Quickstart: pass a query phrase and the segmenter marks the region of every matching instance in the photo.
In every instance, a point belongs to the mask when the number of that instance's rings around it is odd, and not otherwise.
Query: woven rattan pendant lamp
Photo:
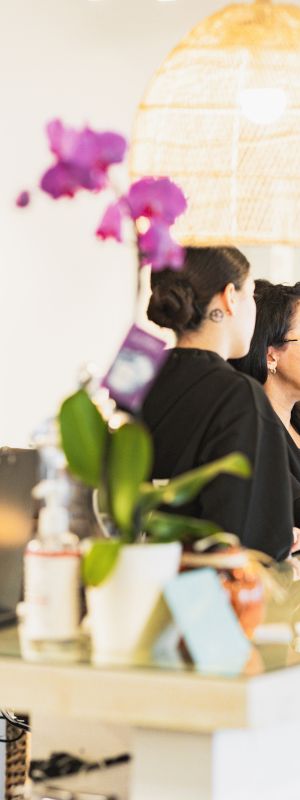
[[[262,244],[281,243],[300,246],[300,8],[294,5],[275,4],[268,0],[257,0],[253,3],[230,5],[201,22],[168,56],[154,77],[138,110],[131,153],[131,170],[134,177],[150,174],[172,176],[183,188],[189,201],[189,208],[177,227],[177,237],[184,244],[194,245],[227,243]]]

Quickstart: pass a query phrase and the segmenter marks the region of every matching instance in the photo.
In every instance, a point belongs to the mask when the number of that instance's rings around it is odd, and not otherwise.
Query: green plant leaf
[[[164,542],[176,540],[183,541],[193,538],[200,539],[200,538],[210,536],[220,531],[220,527],[216,523],[201,519],[160,512],[151,512],[143,517],[142,527],[143,531],[147,532],[157,542]]]
[[[63,401],[59,414],[59,421],[62,444],[71,472],[89,486],[98,487],[100,479],[102,465],[108,433],[107,425],[95,405],[84,390],[80,390]]]
[[[100,539],[95,541],[90,549],[84,554],[82,562],[82,576],[84,584],[88,586],[98,586],[109,576],[116,564],[122,544],[120,540],[108,539]]]
[[[125,424],[110,435],[110,442],[108,454],[108,485],[110,512],[117,526],[123,534],[133,540],[135,533],[135,516],[137,501],[139,495],[140,485],[149,475],[151,469],[153,453],[151,437],[148,432],[141,424],[133,422]]]
[[[188,502],[201,492],[205,485],[213,480],[222,473],[230,474],[243,478],[248,478],[251,474],[251,466],[249,461],[243,454],[237,453],[233,453],[229,455],[170,480],[168,484],[162,487],[155,488],[150,484],[143,484],[140,489],[140,502],[143,509],[149,510],[163,504],[178,506],[182,505]]]

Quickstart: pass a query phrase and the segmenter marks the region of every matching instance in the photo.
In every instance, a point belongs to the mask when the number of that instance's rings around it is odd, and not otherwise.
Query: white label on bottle
[[[25,627],[28,638],[36,640],[70,640],[76,637],[79,621],[79,574],[80,560],[78,554],[64,552],[55,554],[29,553],[25,554]]]

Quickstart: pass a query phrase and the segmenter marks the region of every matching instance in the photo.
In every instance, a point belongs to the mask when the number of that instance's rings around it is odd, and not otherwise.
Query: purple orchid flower
[[[187,205],[186,200],[182,191],[173,181],[166,177],[159,178],[147,177],[133,183],[126,197],[130,210],[130,214],[134,220],[142,216],[152,219],[157,219],[162,221],[169,225],[173,224],[177,216],[184,212]]]
[[[68,196],[73,197],[76,192],[82,188],[92,191],[99,191],[106,186],[108,168],[115,163],[120,163],[123,159],[127,148],[126,140],[121,135],[111,132],[104,132],[98,133],[87,127],[80,131],[64,126],[60,120],[56,119],[51,121],[47,126],[47,133],[50,147],[57,159],[57,163],[46,172],[42,177],[40,185],[42,189],[56,199],[62,196]]]
[[[124,204],[122,200],[118,200],[117,202],[113,203],[108,206],[96,231],[96,236],[104,240],[112,238],[119,242],[122,242],[122,222],[124,215]]]
[[[167,267],[176,270],[180,270],[183,266],[185,255],[185,250],[173,240],[170,234],[168,225],[160,221],[154,220],[145,234],[138,235],[138,243],[141,256],[141,265],[151,264],[152,271],[159,271]]]
[[[62,161],[69,162],[73,160],[74,150],[74,146],[78,139],[78,132],[74,129],[70,127],[65,127],[60,119],[53,119],[46,126],[46,131],[50,148],[53,153],[57,158],[58,161]]]
[[[149,229],[143,234],[137,233],[138,244],[141,252],[141,265],[151,264],[153,270],[160,270],[167,266],[174,269],[180,269],[184,261],[184,251],[171,237],[169,227],[177,216],[186,208],[186,202],[181,189],[168,179],[145,178],[133,184],[128,193],[116,202],[108,206],[95,234],[102,239],[114,238],[118,242],[122,241],[122,221],[124,217],[130,217],[134,222],[142,216],[147,217],[150,221]]]
[[[173,239],[169,231],[177,217],[186,210],[187,203],[181,188],[167,177],[146,177],[134,182],[127,193],[108,206],[97,228],[96,235],[103,240],[112,238],[119,242],[123,241],[122,230],[123,218],[130,218],[135,226],[136,237],[141,256],[141,265],[150,264],[155,271],[168,267],[180,270],[184,261],[184,251]],[[79,190],[98,191],[109,186],[109,166],[123,161],[127,145],[123,136],[110,131],[98,132],[86,127],[79,130],[65,126],[60,119],[52,119],[46,128],[50,148],[54,156],[54,162],[41,178],[40,188],[54,199],[65,197],[73,198]],[[30,201],[29,191],[22,191],[16,200],[18,207],[25,207]],[[143,229],[139,222],[143,218],[147,218],[149,226],[145,233],[139,233]]]
[[[49,168],[43,175],[40,182],[40,188],[47,193],[51,195],[53,199],[57,199],[63,196],[73,197],[81,187],[89,191],[101,190],[106,187],[107,181],[107,177],[105,171],[93,171],[71,162],[58,161],[54,166]]]
[[[40,184],[40,188],[47,193],[54,199],[57,199],[63,196],[73,197],[82,183],[87,177],[85,173],[74,164],[70,164],[60,161],[58,163],[46,171],[42,177]]]
[[[127,146],[126,139],[122,136],[113,132],[97,132],[87,127],[79,131],[69,127],[65,127],[60,120],[56,119],[47,124],[46,129],[51,150],[56,156],[58,161],[74,163],[81,167],[90,169],[97,167],[104,169],[108,168],[111,164],[123,162]]]
[[[30,193],[26,190],[22,190],[17,197],[15,202],[17,207],[22,208],[24,208],[28,206],[30,202]]]

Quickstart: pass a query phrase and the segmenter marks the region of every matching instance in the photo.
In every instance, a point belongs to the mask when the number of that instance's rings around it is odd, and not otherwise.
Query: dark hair
[[[297,304],[300,300],[300,281],[293,286],[289,286],[282,284],[275,285],[266,280],[256,280],[255,285],[255,297],[257,308],[256,324],[249,352],[244,358],[235,360],[231,362],[237,369],[250,375],[255,378],[262,384],[266,382],[268,374],[267,361],[267,350],[270,345],[278,348],[283,347],[292,323]]]
[[[147,312],[148,318],[162,327],[170,328],[177,334],[190,330],[196,330],[204,319],[207,307],[214,296],[223,291],[228,283],[233,283],[236,289],[241,289],[250,267],[248,260],[238,249],[229,247],[209,247],[205,248],[187,248],[183,267],[179,272],[167,268],[158,272],[152,272],[151,281],[152,293]]]

